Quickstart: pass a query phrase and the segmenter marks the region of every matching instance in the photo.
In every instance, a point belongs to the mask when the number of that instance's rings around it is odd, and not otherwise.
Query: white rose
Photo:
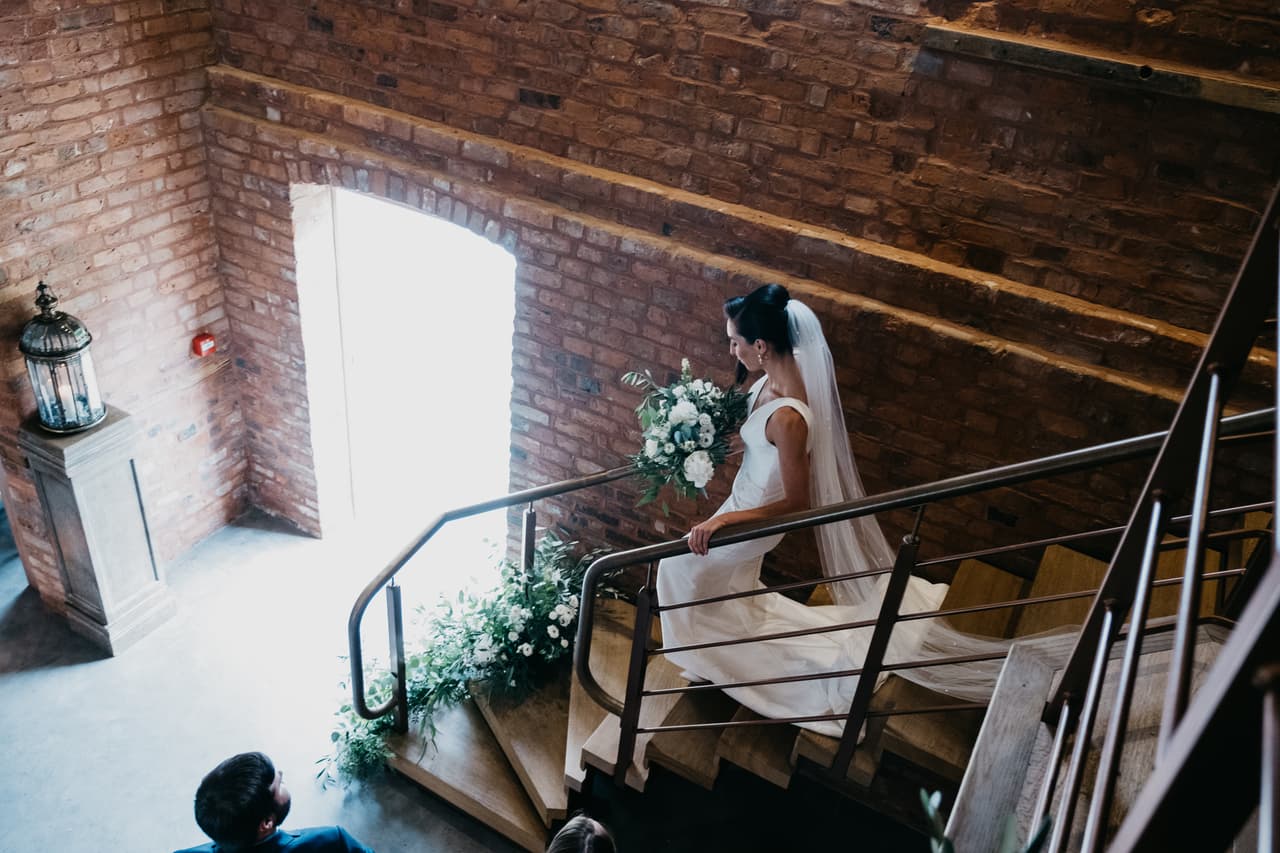
[[[714,465],[708,453],[704,450],[698,450],[690,455],[684,462],[683,471],[686,478],[697,488],[703,488],[715,472]]]
[[[676,448],[673,443],[668,442],[664,446],[664,453],[669,455],[675,452]]]
[[[712,420],[709,414],[703,413],[698,416],[698,422],[701,428],[705,429],[713,427]]]
[[[687,389],[682,385],[677,385],[672,389],[673,393],[676,397],[681,398],[681,402],[676,404],[677,409],[681,403],[686,402],[684,399],[687,393]]]
[[[566,639],[561,639],[560,643],[562,648],[568,648],[570,642]]]
[[[696,423],[698,420],[699,412],[696,406],[693,402],[686,400],[682,400],[674,406],[670,414],[669,420],[670,426],[677,426],[684,423]]]
[[[578,606],[579,602],[578,596],[575,594],[569,597],[568,604],[571,609],[576,610]]]
[[[554,625],[548,625],[546,630],[549,636],[553,639],[559,638],[559,629]]]
[[[651,459],[658,455],[658,445],[657,441],[653,439],[650,439],[645,441],[644,451],[646,456]]]
[[[525,643],[518,647],[518,650],[522,655],[527,657],[533,655],[533,647],[530,643]]]
[[[519,632],[513,630],[508,633],[508,640],[513,642],[520,638]]]

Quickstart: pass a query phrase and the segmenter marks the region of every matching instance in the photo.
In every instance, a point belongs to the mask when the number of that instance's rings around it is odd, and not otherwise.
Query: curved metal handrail
[[[349,645],[353,707],[360,716],[366,719],[374,719],[392,712],[403,697],[394,694],[385,704],[371,710],[366,703],[360,629],[363,616],[373,598],[444,525],[452,521],[494,510],[518,505],[622,479],[635,471],[634,466],[628,465],[581,477],[511,493],[505,496],[449,510],[439,515],[375,577],[362,590],[354,604],[348,620],[348,641]]]
[[[1161,431],[891,491],[848,502],[819,507],[735,527],[713,535],[712,548],[797,530],[929,503],[1126,460],[1159,451],[1168,433]],[[590,650],[596,588],[604,575],[632,565],[652,562],[690,552],[687,539],[682,538],[603,556],[590,565],[584,576],[574,654],[574,668],[583,689],[598,705],[621,717],[624,704],[607,693],[590,671]],[[1227,438],[1274,426],[1276,409],[1269,408],[1223,418],[1219,436]]]

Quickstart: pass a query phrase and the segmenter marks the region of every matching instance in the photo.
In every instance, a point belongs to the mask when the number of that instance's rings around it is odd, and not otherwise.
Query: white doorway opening
[[[340,188],[296,184],[293,189],[296,260],[321,526],[353,540],[363,565],[354,571],[367,581],[442,511],[506,494],[509,485],[511,373],[515,294],[515,259],[509,252],[471,231],[413,208]],[[506,515],[499,511],[448,524],[414,560],[429,564],[403,572],[406,602],[426,602],[470,583],[492,582],[497,561],[505,551]]]

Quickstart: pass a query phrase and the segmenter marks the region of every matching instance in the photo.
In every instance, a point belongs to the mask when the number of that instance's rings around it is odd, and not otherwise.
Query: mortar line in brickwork
[[[768,267],[672,242],[645,231],[557,206],[545,200],[511,194],[470,180],[456,178],[385,153],[355,145],[326,141],[325,145],[344,157],[342,164],[368,168],[371,163],[394,164],[401,174],[426,176],[425,186],[435,177],[472,191],[495,196],[504,202],[512,201],[554,211],[555,218],[596,229],[654,249],[672,259],[684,259],[732,274],[738,272],[760,281],[777,281],[801,296],[812,296],[890,318],[988,351],[996,355],[1010,354],[1066,372],[1085,376],[1141,394],[1178,402],[1184,394],[1182,389],[1142,381],[1116,371],[1081,362],[1028,344],[1006,340],[915,311],[808,279],[802,279]],[[206,107],[203,112],[271,131],[271,136],[287,135],[299,140],[319,138],[313,134],[219,107]]]
[[[472,133],[406,113],[219,64],[208,69],[212,88],[214,79],[237,81],[288,93],[299,100],[330,104],[343,110],[344,121],[370,131],[346,118],[346,109],[426,129],[439,136],[456,140],[458,151],[451,155],[468,159],[460,152],[467,143],[505,153],[506,158],[541,164],[681,204],[763,226],[795,237],[823,241],[867,256],[945,275],[986,291],[1005,292],[1013,297],[1056,307],[1071,314],[1107,322],[1184,344],[1196,350],[1203,349],[1208,337],[1203,333],[1094,303],[1084,299],[940,261],[927,256],[750,208],[569,159],[497,138]],[[335,142],[302,130],[213,104],[204,106],[203,111],[221,110],[235,117],[310,138],[336,148]],[[1274,353],[1256,350],[1250,356],[1250,361],[1274,371],[1278,363]],[[348,143],[349,148],[375,153],[375,157],[400,162],[406,161],[383,152]],[[458,180],[446,174],[445,180]]]

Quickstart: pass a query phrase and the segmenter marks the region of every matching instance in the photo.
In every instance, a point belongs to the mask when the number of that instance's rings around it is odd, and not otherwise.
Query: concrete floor
[[[0,739],[5,771],[0,774],[0,851],[168,851],[205,841],[192,816],[192,795],[202,775],[224,757],[254,748],[268,753],[283,772],[295,799],[287,827],[340,823],[376,851],[513,851],[511,843],[399,777],[348,790],[317,784],[315,761],[328,751],[333,709],[339,705],[347,613],[357,591],[380,566],[352,545],[304,538],[260,517],[223,529],[167,569],[167,580],[178,601],[178,615],[117,658],[106,658],[47,611],[26,582],[5,523],[0,531]],[[385,637],[374,624],[367,649],[385,655]]]

